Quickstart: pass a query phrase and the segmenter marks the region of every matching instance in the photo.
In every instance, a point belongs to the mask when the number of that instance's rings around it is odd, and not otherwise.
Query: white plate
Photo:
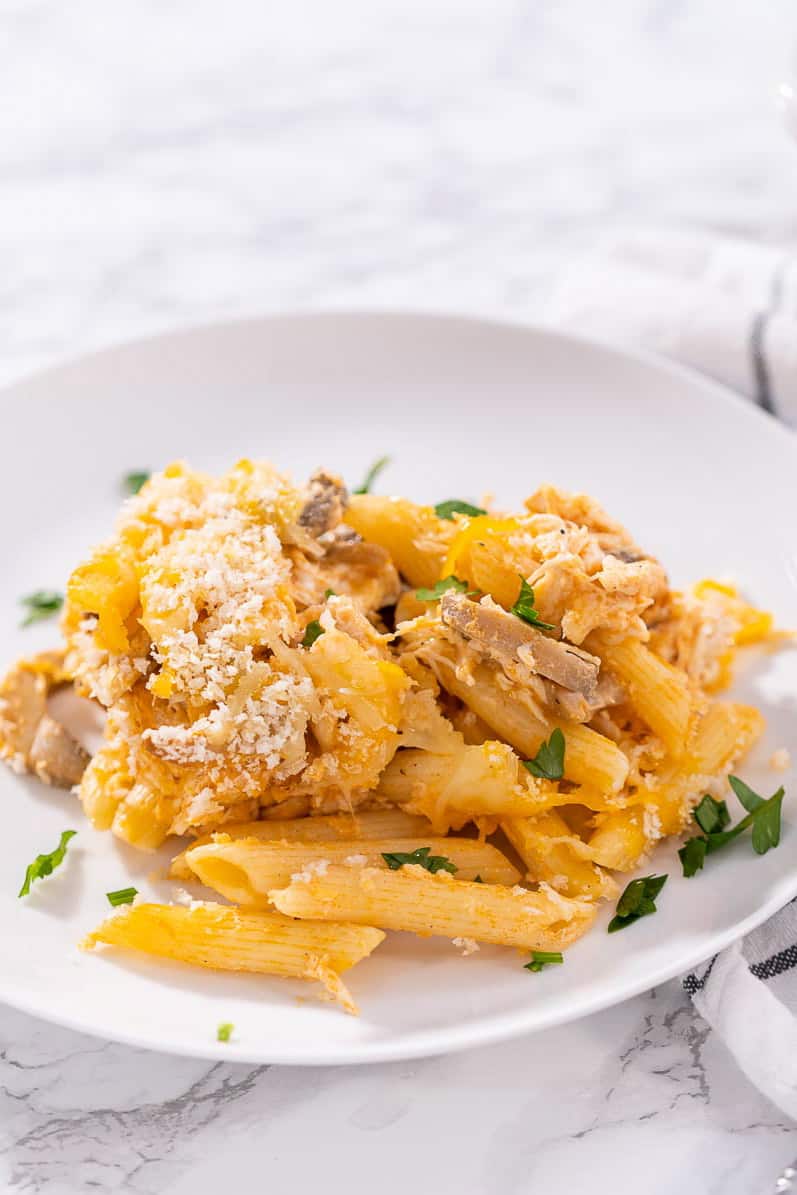
[[[122,347],[34,378],[0,396],[4,435],[0,450],[0,501],[3,559],[0,581],[0,662],[47,645],[56,637],[52,623],[19,632],[17,598],[38,587],[61,587],[73,563],[111,528],[123,473],[181,457],[220,470],[242,455],[270,458],[300,477],[322,461],[357,482],[370,460],[388,451],[395,460],[383,486],[418,499],[475,498],[486,488],[511,505],[545,479],[594,494],[666,563],[676,584],[707,575],[732,575],[785,625],[797,625],[794,536],[796,458],[791,434],[723,390],[680,370],[546,332],[476,321],[374,314],[279,318],[206,328]],[[108,912],[104,892],[133,883],[147,893],[169,895],[173,887],[147,879],[160,862],[89,829],[74,798],[0,769],[0,802],[6,825],[0,844],[0,998],[30,1012],[92,1033],[164,1050],[253,1061],[334,1064],[420,1056],[475,1045],[560,1023],[607,1006],[683,972],[759,922],[797,894],[797,816],[794,792],[787,797],[782,845],[762,858],[741,842],[717,857],[693,880],[682,879],[674,845],[659,849],[647,870],[670,871],[656,915],[608,938],[608,909],[593,932],[568,951],[565,966],[531,975],[515,952],[486,948],[464,960],[448,942],[395,935],[349,977],[363,1014],[357,1020],[312,999],[305,985],[272,979],[211,974],[136,956],[78,954],[75,943]],[[752,659],[736,690],[765,708],[770,723],[766,742],[743,771],[753,784],[771,792],[780,780],[764,763],[774,747],[797,748],[794,720],[797,654],[786,652]],[[53,846],[68,825],[79,830],[65,866],[23,902],[15,898],[28,860]],[[214,1031],[221,1020],[236,1024],[232,1042],[217,1046]]]

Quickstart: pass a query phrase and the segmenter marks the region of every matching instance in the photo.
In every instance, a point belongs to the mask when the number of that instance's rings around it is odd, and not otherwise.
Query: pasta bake
[[[337,475],[320,469],[300,488],[268,464],[243,460],[218,479],[177,462],[147,480],[123,506],[114,534],[74,569],[65,591],[62,649],[20,661],[0,684],[0,753],[13,767],[75,791],[91,824],[145,850],[180,835],[170,873],[177,884],[201,882],[217,897],[167,904],[116,893],[118,908],[85,942],[127,947],[197,965],[316,979],[348,1010],[356,1008],[340,974],[376,949],[389,929],[443,936],[468,955],[490,942],[532,952],[531,971],[560,959],[662,839],[698,826],[705,834],[700,867],[725,830],[725,780],[761,734],[764,720],[755,708],[721,698],[743,645],[775,639],[771,617],[747,604],[730,584],[704,580],[687,593],[671,590],[664,567],[590,497],[542,485],[514,512],[451,499],[433,506],[367,492],[351,494]],[[47,695],[66,684],[105,711],[104,741],[91,757],[50,712]],[[652,911],[653,893],[631,883],[618,907],[619,920]]]

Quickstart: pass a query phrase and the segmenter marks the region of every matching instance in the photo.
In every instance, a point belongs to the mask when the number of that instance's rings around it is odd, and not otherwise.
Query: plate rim
[[[435,1056],[491,1045],[582,1019],[633,998],[687,972],[748,934],[797,897],[797,873],[781,879],[773,895],[744,919],[712,937],[712,946],[685,951],[677,960],[661,964],[652,974],[624,985],[621,995],[609,989],[585,997],[575,1010],[533,1005],[472,1020],[441,1029],[417,1030],[391,1041],[324,1045],[323,1054],[314,1049],[281,1048],[277,1042],[261,1050],[244,1042],[197,1044],[154,1040],[138,1032],[99,1024],[47,1007],[43,998],[21,995],[0,980],[0,1003],[66,1029],[135,1048],[212,1061],[299,1066],[362,1065]],[[117,354],[236,329],[343,321],[356,323],[378,319],[405,324],[422,323],[528,334],[557,341],[562,345],[596,350],[619,362],[632,362],[665,376],[685,381],[715,398],[729,401],[768,434],[794,448],[797,440],[791,428],[728,386],[690,366],[675,362],[650,351],[576,333],[540,322],[430,309],[371,306],[363,309],[326,307],[282,311],[225,320],[211,320],[122,340],[20,375],[0,388],[0,403],[14,398],[15,392],[50,382]]]

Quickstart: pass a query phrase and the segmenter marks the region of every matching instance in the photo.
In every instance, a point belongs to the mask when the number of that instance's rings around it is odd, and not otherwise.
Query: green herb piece
[[[481,884],[485,883],[484,882],[480,874],[477,874],[474,878],[473,882]]]
[[[134,471],[125,475],[123,479],[123,487],[130,495],[137,495],[152,475],[150,471]]]
[[[615,915],[609,923],[608,932],[613,933],[626,927],[641,918],[657,911],[655,901],[667,880],[667,875],[652,875],[631,881],[624,890],[618,902]]]
[[[320,636],[324,633],[324,629],[318,620],[312,620],[307,626],[300,646],[307,648],[311,647]]]
[[[436,582],[433,588],[420,588],[416,590],[416,597],[422,602],[430,602],[439,600],[445,592],[452,590],[462,593],[474,592],[469,590],[469,583],[451,575],[445,578]]]
[[[444,856],[430,855],[431,847],[422,847],[410,852],[400,852],[382,853],[383,858],[391,870],[397,870],[405,865],[418,864],[434,875],[439,871],[444,870],[454,874],[457,870],[456,865]]]
[[[717,801],[706,793],[693,811],[693,817],[703,831],[708,834],[724,830],[730,823],[730,815],[725,801]]]
[[[134,887],[126,888],[106,893],[106,896],[111,906],[116,907],[126,904],[131,904],[139,891]]]
[[[681,861],[684,876],[690,878],[703,868],[707,851],[708,842],[706,838],[698,836],[688,840],[683,847],[679,849],[678,854]]]
[[[330,588],[326,588],[324,595],[324,599],[327,600],[331,597],[336,595],[335,591]]]
[[[27,613],[20,625],[24,628],[34,623],[51,617],[58,613],[63,606],[64,598],[60,592],[49,590],[40,590],[20,599],[20,605],[26,608]]]
[[[728,781],[740,802],[748,812],[747,817],[742,820],[735,829],[746,828],[746,825],[752,824],[752,844],[755,852],[762,855],[779,845],[781,828],[781,807],[785,793],[782,785],[771,798],[765,800],[738,777],[729,774]]]
[[[690,839],[679,852],[685,876],[690,877],[702,868],[706,855],[713,854],[737,838],[747,829],[752,827],[752,849],[758,854],[764,854],[780,844],[782,802],[785,794],[782,785],[768,800],[763,798],[737,777],[728,776],[729,783],[743,806],[748,812],[737,824],[729,829],[715,831]],[[694,812],[697,821],[703,826],[697,814],[706,799],[704,798]]]
[[[29,894],[32,883],[49,875],[63,862],[67,851],[67,845],[70,839],[75,836],[77,832],[73,830],[66,830],[61,833],[59,844],[52,852],[38,855],[27,868],[23,884],[18,894],[21,897]]]
[[[217,1041],[225,1043],[229,1042],[235,1026],[231,1023],[220,1023],[217,1028]]]
[[[487,510],[458,499],[449,499],[435,505],[434,509],[437,517],[450,521],[453,521],[454,514],[462,514],[471,517],[483,516],[487,514]]]
[[[534,605],[535,599],[534,590],[525,579],[521,577],[521,585],[518,597],[510,612],[514,614],[530,625],[546,630],[555,630],[555,626],[542,621]]]
[[[378,476],[387,466],[392,459],[388,456],[383,456],[374,462],[367,472],[365,478],[360,486],[353,491],[354,494],[366,494],[370,492],[373,484]]]
[[[523,966],[524,968],[532,972],[540,972],[545,966],[557,964],[562,964],[564,960],[562,952],[549,952],[533,950],[531,953],[531,961]]]
[[[562,779],[564,774],[565,738],[561,729],[557,727],[552,732],[549,740],[543,742],[534,758],[523,762],[523,766],[535,777],[553,781]]]

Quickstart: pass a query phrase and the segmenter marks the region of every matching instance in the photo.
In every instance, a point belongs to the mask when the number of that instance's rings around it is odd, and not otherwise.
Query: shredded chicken
[[[319,468],[311,477],[308,484],[308,497],[299,515],[299,524],[316,538],[331,531],[341,523],[348,503],[348,490],[341,479]]]
[[[5,758],[19,771],[31,771],[48,784],[69,788],[79,783],[89,761],[89,755],[65,727],[56,721],[47,711],[47,696],[51,689],[67,680],[63,672],[63,656],[59,653],[45,653],[29,660],[22,660],[7,674],[0,686],[0,758]]]
[[[477,603],[459,593],[447,592],[441,600],[440,613],[443,623],[472,643],[479,651],[500,665],[509,676],[519,679],[527,672],[539,674],[566,689],[588,698],[594,697],[598,681],[600,660],[573,645],[550,638],[518,617],[505,611],[487,596]]]

